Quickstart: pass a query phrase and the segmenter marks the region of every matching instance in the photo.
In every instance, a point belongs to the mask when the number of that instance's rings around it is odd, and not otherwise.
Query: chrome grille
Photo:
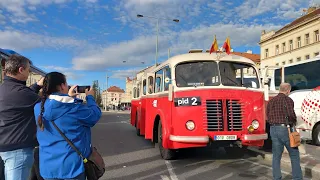
[[[242,123],[243,115],[241,103],[240,104],[239,100],[228,100],[226,101],[227,109],[227,117],[228,131],[241,131],[242,129]]]
[[[205,121],[206,126],[205,127],[207,131],[223,131],[223,115],[222,100],[207,100],[206,103],[206,115],[207,121]]]

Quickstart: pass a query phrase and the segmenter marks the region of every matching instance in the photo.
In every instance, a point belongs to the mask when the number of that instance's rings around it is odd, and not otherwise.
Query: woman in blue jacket
[[[83,104],[81,99],[74,98],[77,94],[73,92],[76,86],[71,87],[69,90],[65,75],[58,72],[51,72],[45,76],[42,95],[43,95],[42,101],[36,105],[34,109],[35,117],[39,117],[36,122],[38,127],[37,132],[37,137],[39,144],[39,158],[40,174],[45,180],[62,179],[86,180],[84,165],[82,160],[79,156],[53,126],[52,121],[54,121],[59,128],[74,144],[85,157],[89,157],[91,153],[91,129],[99,120],[101,116],[101,110],[94,100],[94,91],[92,88],[85,91],[87,104]]]

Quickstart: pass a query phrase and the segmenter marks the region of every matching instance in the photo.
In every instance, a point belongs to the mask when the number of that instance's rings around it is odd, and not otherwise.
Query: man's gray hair
[[[14,54],[15,55],[11,55],[6,61],[5,59],[5,72],[6,74],[17,75],[20,67],[26,68],[28,64],[32,65],[32,61],[27,58],[23,56]]]
[[[286,91],[291,90],[291,85],[288,83],[281,83],[280,86],[280,92],[288,92]]]

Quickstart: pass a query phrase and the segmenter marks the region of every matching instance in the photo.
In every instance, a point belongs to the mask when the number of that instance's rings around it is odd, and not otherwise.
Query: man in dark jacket
[[[0,85],[0,155],[4,162],[5,170],[5,180],[24,180],[28,178],[33,164],[33,152],[34,148],[37,144],[36,135],[36,127],[33,109],[35,104],[41,100],[38,94],[37,94],[41,88],[43,83],[43,78],[37,83],[31,86],[30,88],[25,85],[28,78],[30,69],[31,61],[23,56],[16,55],[12,55],[5,61],[5,75],[3,84]]]

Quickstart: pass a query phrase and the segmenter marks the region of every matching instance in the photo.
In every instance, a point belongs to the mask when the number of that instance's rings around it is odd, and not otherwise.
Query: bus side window
[[[153,78],[154,77],[150,76],[148,78],[149,85],[148,89],[148,93],[151,94],[153,93],[153,86],[154,86],[153,82]]]
[[[137,98],[137,89],[138,88],[134,87],[133,92],[133,97],[136,98]]]
[[[163,90],[163,70],[158,70],[160,71],[156,72],[156,81],[155,92],[162,92]]]
[[[137,91],[137,98],[141,97],[140,96],[140,88],[141,84],[138,84]]]
[[[146,80],[147,79],[143,80],[143,95],[146,95]]]
[[[165,81],[164,90],[164,91],[168,91],[169,89],[169,84],[171,84],[171,75],[171,70],[169,66],[166,66],[165,69],[165,78],[163,79],[168,78],[170,79],[170,80],[167,84]]]

